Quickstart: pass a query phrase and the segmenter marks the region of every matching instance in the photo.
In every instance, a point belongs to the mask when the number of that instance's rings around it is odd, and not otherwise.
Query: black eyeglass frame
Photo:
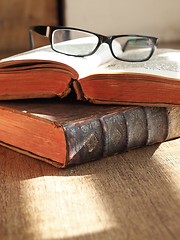
[[[103,35],[90,31],[82,29],[72,27],[56,26],[47,26],[40,25],[36,26],[31,26],[29,29],[29,34],[30,48],[32,49],[34,48],[34,44],[33,31],[45,37],[49,38],[50,44],[52,49],[56,52],[69,56],[80,57],[84,57],[89,56],[93,54],[97,51],[101,44],[106,43],[108,44],[112,55],[116,59],[127,62],[143,62],[149,60],[153,54],[156,48],[157,44],[158,38],[151,36],[142,35],[134,34],[129,34],[117,35],[107,36]],[[53,48],[52,38],[53,34],[54,31],[59,29],[63,30],[73,30],[80,31],[91,34],[95,35],[98,39],[98,41],[97,45],[94,50],[90,53],[85,55],[78,55],[68,54],[58,51],[57,50]],[[139,37],[145,39],[150,39],[152,43],[151,50],[151,51],[148,57],[144,59],[140,60],[128,60],[122,59],[116,56],[113,51],[112,46],[112,41],[117,38],[121,38],[119,37]],[[126,47],[126,43],[124,47],[125,49]]]

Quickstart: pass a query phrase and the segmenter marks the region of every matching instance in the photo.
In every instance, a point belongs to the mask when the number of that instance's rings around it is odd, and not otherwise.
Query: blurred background
[[[115,34],[136,33],[157,36],[159,39],[159,46],[162,47],[180,48],[180,0],[135,0],[83,0],[12,0],[0,0],[0,27],[1,31],[0,40],[0,58],[4,57],[24,51],[29,50],[28,28],[32,25],[64,25],[82,28],[107,35]],[[36,37],[36,45],[37,47],[48,43],[47,39],[37,36]]]

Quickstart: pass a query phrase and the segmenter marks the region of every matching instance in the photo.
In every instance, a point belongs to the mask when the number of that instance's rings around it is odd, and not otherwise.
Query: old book
[[[132,149],[164,141],[170,139],[180,137],[180,107],[171,107],[167,108],[163,107],[119,106],[113,105],[96,105],[88,103],[78,103],[66,102],[55,99],[39,100],[25,100],[1,101],[0,106],[0,143],[13,149],[29,155],[52,164],[58,167],[64,167],[71,164],[77,164],[91,161]]]
[[[50,45],[4,59],[0,61],[0,100],[9,99],[38,98],[44,98],[58,96],[62,98],[68,95],[70,91],[74,88],[77,95],[77,99],[82,100],[87,100],[94,103],[126,104],[147,105],[157,106],[176,105],[180,105],[180,51],[169,49],[158,49],[148,62],[129,63],[117,60],[113,58],[107,46],[103,46],[93,55],[86,57],[72,57],[57,53],[50,48]]]

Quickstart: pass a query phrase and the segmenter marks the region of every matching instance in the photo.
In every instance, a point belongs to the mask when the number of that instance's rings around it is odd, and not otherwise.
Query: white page
[[[60,62],[68,65],[75,69],[78,73],[80,78],[88,75],[96,68],[100,65],[108,61],[113,58],[108,45],[106,44],[102,44],[96,52],[92,55],[85,57],[73,57],[69,56],[56,52],[55,51],[51,49],[50,45],[39,48],[22,53],[3,59],[0,62],[3,62],[13,60],[29,60],[27,59],[34,60],[32,59],[39,60],[48,60]]]
[[[150,59],[150,60],[143,62],[137,62],[133,63],[125,62],[114,59],[113,59],[109,62],[104,64],[96,69],[93,73],[93,74],[102,73],[108,73],[112,74],[121,73],[140,73],[151,74],[159,76],[174,78],[180,80],[180,52],[179,50],[171,49],[157,49],[154,54]]]

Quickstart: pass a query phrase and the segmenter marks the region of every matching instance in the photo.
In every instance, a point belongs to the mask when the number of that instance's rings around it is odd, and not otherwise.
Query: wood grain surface
[[[84,240],[88,239],[92,240],[97,239],[124,239],[151,239],[161,240],[179,239],[180,233],[180,154],[180,139],[175,140],[135,150],[112,157],[77,166],[59,170],[52,166],[0,146],[0,161],[1,165],[0,180],[0,239],[6,240],[37,239],[59,239],[68,240],[73,239]]]
[[[0,57],[5,57],[20,52],[29,50],[29,39],[28,30],[31,25],[58,25],[57,12],[57,4],[56,0],[25,0],[27,1],[19,0],[13,0],[9,1],[5,0],[0,0],[0,26],[1,30],[0,45]],[[36,40],[37,46],[42,45],[48,42],[42,38],[37,36]]]

